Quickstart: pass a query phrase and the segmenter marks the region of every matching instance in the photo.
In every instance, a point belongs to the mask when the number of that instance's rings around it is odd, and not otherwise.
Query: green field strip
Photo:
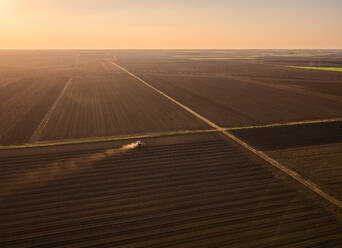
[[[318,70],[328,71],[341,72],[342,72],[342,67],[315,67],[299,66],[288,66],[292,68],[303,69]]]
[[[114,141],[120,141],[140,139],[151,138],[165,137],[172,136],[189,135],[194,134],[198,134],[213,133],[218,131],[214,129],[208,129],[206,130],[187,130],[167,132],[151,133],[139,135],[129,136],[121,136],[105,137],[87,138],[81,139],[65,140],[48,142],[40,143],[32,143],[28,144],[16,145],[0,146],[0,150],[20,149],[33,148],[40,148],[53,146],[70,145],[80,144],[95,143],[107,142]]]
[[[337,53],[292,53],[294,54],[288,53],[290,54],[273,54],[269,56],[280,57],[314,57],[325,56],[334,55]]]
[[[262,159],[270,165],[278,169],[286,174],[321,197],[326,200],[340,209],[342,209],[342,202],[328,194],[324,191],[319,188],[316,184],[304,178],[299,174],[292,170],[286,167],[286,166],[272,158],[262,151],[260,151],[251,146],[244,141],[240,139],[228,130],[226,130],[205,117],[173,98],[162,91],[156,88],[138,76],[132,73],[123,67],[115,63],[112,64],[117,67],[126,72],[133,77],[158,93],[168,99],[172,102],[178,105],[193,115],[206,123],[213,128],[238,144],[250,152]]]
[[[320,120],[304,121],[294,122],[278,123],[274,123],[262,125],[248,126],[242,127],[238,127],[226,128],[224,129],[228,131],[241,130],[249,129],[268,128],[285,126],[290,126],[301,125],[312,124],[325,123],[334,122],[338,122],[342,121],[342,118],[336,118],[334,119],[326,119]]]
[[[149,138],[153,138],[173,136],[184,135],[199,134],[219,132],[215,129],[207,129],[205,130],[188,130],[165,132],[150,133],[139,135],[122,136],[102,137],[75,139],[56,141],[37,143],[33,143],[18,145],[0,146],[0,150],[20,149],[31,148],[36,148],[53,146],[68,145],[95,143],[107,142],[114,141],[120,141],[140,139]],[[310,121],[291,122],[283,123],[275,123],[262,125],[248,126],[235,127],[227,128],[223,128],[224,131],[229,131],[251,129],[264,128],[268,128],[286,126],[302,125],[309,124],[322,123],[337,122],[342,121],[342,118],[337,118],[335,119],[314,120]]]
[[[90,143],[114,141],[161,137],[184,135],[190,134],[213,133],[217,132],[223,134],[229,139],[235,142],[258,157],[262,159],[270,165],[280,170],[319,196],[340,209],[342,209],[342,202],[322,190],[314,183],[304,178],[296,172],[288,168],[262,151],[256,149],[237,137],[230,131],[239,129],[239,127],[234,128],[225,128],[221,127],[205,117],[158,89],[153,86],[138,76],[132,73],[123,67],[113,62],[112,63],[113,65],[130,75],[148,87],[152,89],[169,100],[212,127],[212,129],[202,130],[190,130],[169,132],[150,134],[131,136],[127,136],[99,138],[88,138],[80,140],[74,140],[55,142],[30,144],[14,146],[0,146],[0,149],[14,149],[38,147],[43,147],[61,145]],[[298,122],[293,122],[274,124],[268,124],[259,126],[241,127],[244,128],[256,128],[269,127],[277,125],[285,126],[288,125],[299,125],[303,124],[327,122],[335,121],[339,121],[342,119],[331,119],[327,120],[306,121]]]

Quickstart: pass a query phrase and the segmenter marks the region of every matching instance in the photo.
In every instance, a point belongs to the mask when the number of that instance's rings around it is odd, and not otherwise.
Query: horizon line
[[[1,51],[8,50],[342,50],[342,46],[341,48],[0,48]]]

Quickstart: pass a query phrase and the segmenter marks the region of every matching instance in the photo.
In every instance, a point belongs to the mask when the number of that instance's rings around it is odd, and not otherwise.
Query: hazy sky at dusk
[[[342,48],[342,34],[341,30],[342,18],[342,1],[337,0],[169,0],[43,0],[0,0],[0,48],[140,48]]]

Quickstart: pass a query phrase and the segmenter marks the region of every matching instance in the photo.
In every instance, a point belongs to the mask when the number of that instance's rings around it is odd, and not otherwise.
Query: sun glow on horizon
[[[103,49],[107,48],[156,49],[167,48],[174,49],[187,48],[191,49],[212,48],[216,49],[261,48],[342,48],[342,32],[340,32],[342,1],[330,0],[324,1],[310,0],[298,2],[294,0],[280,1],[260,0],[256,1],[246,0],[237,1],[229,0],[189,0],[185,2],[180,0],[167,0],[163,1],[151,0],[129,0],[125,1],[113,0],[36,0],[32,1],[22,0],[0,0],[0,49],[64,49]]]

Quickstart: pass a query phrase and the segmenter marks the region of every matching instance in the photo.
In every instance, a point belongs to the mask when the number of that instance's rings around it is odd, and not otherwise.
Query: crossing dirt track
[[[25,177],[17,183],[17,188],[1,203],[2,225],[1,247],[183,247],[203,247],[228,244],[232,247],[247,247],[250,242],[261,247],[309,247],[313,244],[338,245],[342,239],[339,223],[329,214],[267,171],[260,162],[251,158],[230,143],[215,135],[199,135],[146,141],[149,145],[146,149],[136,150],[96,162],[89,168],[66,172],[62,176],[57,173],[50,181],[25,182]],[[121,145],[109,143],[91,150],[87,149],[77,151],[63,148],[26,151],[19,161],[10,154],[6,158],[2,157],[1,162],[7,164],[1,168],[2,182],[11,181],[12,175],[24,175],[29,170],[38,171],[57,161],[66,161]]]
[[[75,63],[60,74],[68,75],[64,80],[57,82],[58,78],[54,79],[53,74],[49,77],[37,79],[38,83],[34,84],[30,81],[30,77],[25,77],[19,82],[15,81],[4,85],[2,92],[4,96],[2,104],[2,119],[7,120],[0,124],[3,131],[0,141],[3,145],[26,143],[40,141],[96,137],[153,132],[207,128],[208,127],[178,107],[170,103],[154,92],[149,90],[125,73],[117,70],[106,56],[101,57],[97,54],[88,53],[75,56]],[[45,74],[39,69],[31,69],[30,73],[38,73],[40,77]],[[60,69],[52,67],[53,73],[58,74]],[[66,90],[62,90],[67,82],[70,84]],[[54,111],[49,112],[52,106]],[[9,118],[8,114],[14,115]]]
[[[284,126],[238,130],[233,131],[234,134],[246,141],[251,145],[259,149],[264,151],[272,157],[279,161],[283,162],[288,167],[298,172],[305,177],[319,185],[332,195],[340,199],[342,198],[341,189],[342,184],[341,177],[341,169],[342,159],[341,155],[342,129],[342,121],[331,121],[333,122],[307,124],[303,125]]]
[[[244,51],[128,50],[71,50],[67,51],[0,51],[0,247],[90,247],[275,247],[342,247],[341,199],[342,89],[342,73],[337,72],[297,69],[289,66],[338,66],[342,59],[342,51],[298,51],[256,50]],[[272,159],[289,170],[290,174],[273,166]],[[316,187],[329,197],[322,197],[309,185]],[[310,185],[296,179],[291,173],[307,181]],[[143,147],[137,147],[138,136],[143,143]],[[269,161],[257,153],[265,154]]]

